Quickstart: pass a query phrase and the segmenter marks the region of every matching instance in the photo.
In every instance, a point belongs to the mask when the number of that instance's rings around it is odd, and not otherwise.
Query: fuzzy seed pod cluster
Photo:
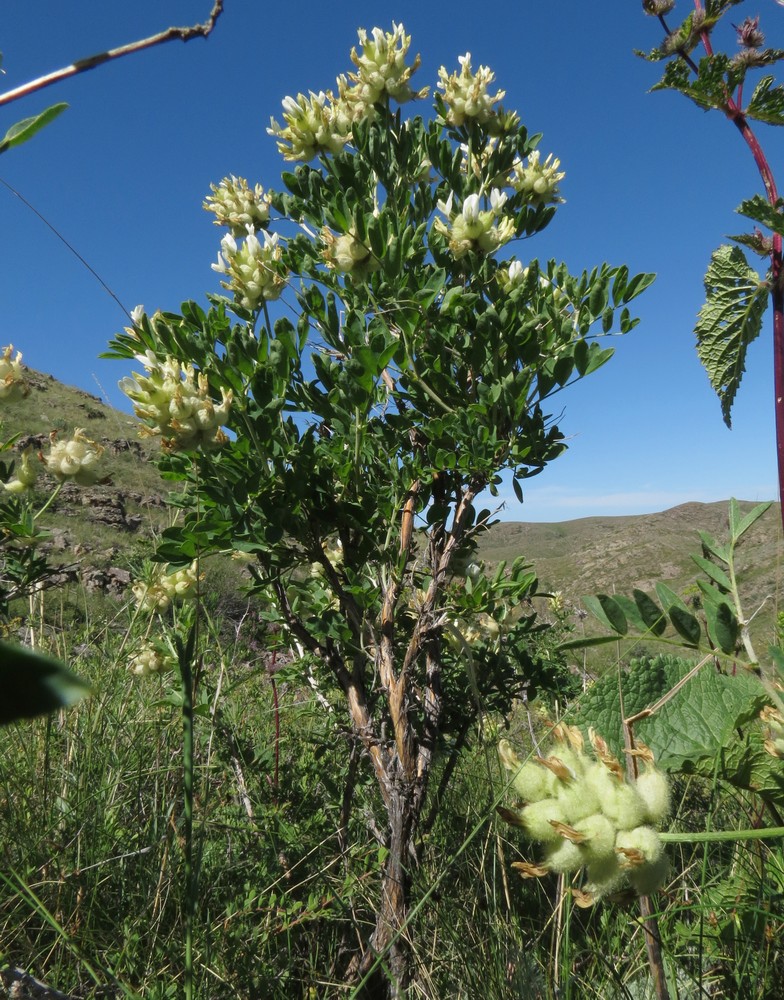
[[[635,782],[626,781],[624,768],[597,733],[590,731],[593,753],[586,753],[581,730],[559,723],[552,732],[555,742],[551,756],[534,758],[523,763],[506,740],[499,742],[500,762],[513,777],[512,788],[522,801],[517,808],[498,810],[504,819],[543,845],[545,854],[540,864],[514,863],[524,877],[539,877],[549,872],[568,874],[586,868],[586,881],[581,892],[575,894],[578,904],[587,905],[629,883],[638,894],[649,894],[660,885],[668,868],[657,829],[670,813],[670,793],[667,777],[654,766],[652,752],[640,743],[635,751],[641,770]]]

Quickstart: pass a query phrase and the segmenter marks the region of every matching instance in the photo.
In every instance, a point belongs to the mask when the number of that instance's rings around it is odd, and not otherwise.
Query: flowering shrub
[[[284,99],[284,124],[269,127],[288,166],[280,190],[265,187],[248,208],[250,183],[229,177],[214,187],[205,207],[229,228],[217,265],[226,295],[209,295],[209,310],[187,301],[179,315],[135,312],[132,326],[112,341],[112,356],[141,360],[149,374],[122,383],[150,431],[168,443],[161,459],[168,476],[183,479],[182,517],[165,534],[156,556],[180,570],[191,566],[194,555],[233,551],[252,558],[253,590],[260,600],[270,648],[292,647],[322,703],[342,698],[389,815],[388,849],[369,957],[388,948],[390,976],[404,986],[408,978],[407,935],[399,935],[409,902],[408,851],[426,799],[433,754],[477,718],[479,700],[492,711],[507,711],[517,694],[551,678],[551,667],[536,655],[537,617],[526,609],[538,580],[522,561],[486,576],[475,560],[476,537],[492,524],[492,508],[478,504],[482,494],[497,497],[504,472],[521,498],[521,481],[542,471],[566,446],[546,402],[552,394],[601,367],[613,353],[598,340],[602,333],[627,333],[636,324],[627,306],[653,279],[605,264],[575,276],[562,264],[498,259],[516,242],[544,230],[557,208],[558,164],[548,159],[540,170],[547,189],[516,181],[521,171],[537,168],[536,140],[488,89],[493,75],[483,66],[475,75],[466,56],[456,76],[442,69],[432,117],[404,116],[399,104],[427,96],[410,83],[420,63],[402,26],[360,32],[351,70],[327,90]],[[224,421],[227,432],[220,449],[204,447],[201,436],[177,436],[183,417],[171,418],[171,401],[194,397],[195,409],[211,400],[210,429]],[[270,218],[249,225],[243,238],[237,228],[264,198]],[[152,608],[164,598],[158,578],[136,598]]]

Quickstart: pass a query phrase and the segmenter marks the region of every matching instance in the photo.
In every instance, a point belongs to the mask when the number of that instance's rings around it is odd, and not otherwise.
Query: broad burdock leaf
[[[29,718],[71,706],[91,693],[89,686],[69,671],[59,661],[24,647],[0,641],[0,724],[6,724],[24,718]]]
[[[755,716],[766,701],[765,691],[755,674],[742,670],[732,675],[719,673],[709,661],[675,695],[651,716],[635,723],[634,734],[652,749],[658,766],[667,771],[704,771],[715,767],[716,757],[737,743],[737,727],[747,724]],[[592,727],[602,734],[616,755],[623,755],[623,719],[620,706],[619,683],[623,694],[623,711],[628,718],[655,704],[693,669],[695,662],[666,655],[632,660],[628,670],[619,676],[615,671],[608,672],[586,691],[579,701],[574,720],[581,728]]]
[[[725,424],[731,427],[731,408],[745,369],[745,358],[748,347],[759,334],[770,288],[748,264],[742,251],[737,247],[726,245],[714,251],[705,279],[706,301],[700,311],[695,329],[698,356],[720,401]]]

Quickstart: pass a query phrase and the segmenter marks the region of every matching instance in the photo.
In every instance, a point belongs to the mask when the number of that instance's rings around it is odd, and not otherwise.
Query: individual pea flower
[[[168,564],[161,564],[148,568],[143,578],[132,585],[132,592],[141,611],[152,612],[163,612],[175,601],[191,599],[196,596],[199,579],[198,560],[194,560],[190,565],[170,573]]]
[[[134,412],[145,423],[140,432],[144,436],[161,435],[164,448],[170,451],[200,448],[207,450],[224,445],[229,439],[221,429],[228,419],[233,398],[232,392],[221,388],[221,403],[215,403],[211,397],[207,376],[202,372],[196,373],[192,364],[184,365],[169,356],[161,362],[151,350],[136,356],[136,360],[146,368],[146,376],[136,373],[121,380],[119,386],[134,404]]]
[[[391,32],[385,32],[380,28],[374,27],[369,37],[364,29],[358,29],[359,50],[352,48],[350,56],[358,72],[348,74],[352,87],[343,93],[350,106],[370,109],[386,95],[401,104],[416,98],[424,98],[429,91],[427,87],[419,91],[413,91],[410,85],[410,79],[421,63],[421,57],[417,54],[411,65],[406,65],[406,57],[410,48],[411,36],[405,34],[404,25],[393,23]]]
[[[2,355],[0,355],[0,400],[7,402],[12,402],[26,397],[30,392],[30,387],[24,376],[21,363],[22,355],[20,351],[13,357],[13,345],[8,345],[2,349]]]
[[[470,52],[458,58],[460,72],[449,74],[444,66],[440,67],[438,87],[444,91],[443,100],[447,107],[447,123],[457,127],[462,126],[468,119],[483,125],[503,113],[501,108],[496,109],[494,105],[499,104],[505,95],[505,90],[499,90],[494,96],[489,93],[488,89],[495,79],[495,74],[486,66],[482,66],[474,73],[471,66],[471,56]]]
[[[520,287],[524,284],[529,272],[529,268],[524,268],[522,264],[519,260],[513,260],[505,267],[499,268],[495,276],[500,288],[507,294],[516,288]]]
[[[272,117],[267,132],[278,139],[277,148],[285,160],[308,162],[318,155],[324,153],[336,154],[341,151],[350,137],[351,115],[347,113],[344,103],[340,100],[336,101],[331,91],[315,93],[311,91],[308,96],[299,93],[296,99],[288,96],[282,101],[284,126],[282,126]]]
[[[233,293],[240,306],[251,311],[258,309],[264,301],[271,301],[279,298],[286,282],[282,264],[282,248],[279,244],[278,235],[262,231],[263,241],[258,238],[253,228],[249,226],[244,240],[239,247],[233,235],[228,234],[223,237],[217,263],[211,265],[216,272],[227,275],[230,280],[220,285]]]
[[[66,441],[56,441],[56,431],[50,437],[51,444],[49,454],[43,458],[47,471],[60,482],[73,482],[79,485],[87,486],[95,484],[100,477],[99,461],[104,451],[103,447],[87,437],[83,429],[76,428],[72,437]]]
[[[35,484],[40,466],[33,464],[32,457],[32,448],[27,446],[21,454],[18,461],[15,465],[15,474],[14,478],[3,484],[4,489],[11,493],[22,493],[27,491]]]
[[[380,268],[380,263],[369,247],[357,239],[353,231],[339,236],[335,235],[327,226],[321,230],[320,236],[324,261],[328,268],[343,273],[350,274],[354,277],[362,277]]]
[[[560,160],[549,154],[543,163],[538,150],[534,150],[527,156],[525,165],[520,159],[514,164],[509,183],[515,190],[524,194],[529,201],[535,204],[548,204],[564,201],[559,195],[558,184],[565,176],[565,172],[559,171]]]
[[[490,210],[480,209],[480,194],[473,194],[466,197],[459,212],[453,211],[453,196],[451,192],[446,202],[438,201],[438,208],[447,217],[449,223],[437,218],[434,224],[435,228],[449,239],[450,250],[457,260],[472,250],[490,254],[514,237],[515,231],[514,222],[510,217],[501,215],[507,196],[498,189],[494,188],[490,192]]]
[[[202,208],[215,214],[214,225],[228,227],[233,237],[244,237],[249,226],[255,230],[264,228],[269,223],[271,198],[259,183],[251,190],[246,179],[232,175],[222,179],[219,185],[210,184],[212,195],[207,197]]]
[[[129,671],[134,675],[140,677],[147,676],[151,674],[167,672],[175,668],[176,662],[170,651],[161,649],[159,645],[147,641],[129,658],[128,665]]]

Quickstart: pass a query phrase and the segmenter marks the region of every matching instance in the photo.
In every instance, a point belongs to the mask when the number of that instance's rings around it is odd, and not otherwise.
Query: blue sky
[[[85,257],[127,307],[176,309],[182,300],[220,289],[212,265],[221,235],[200,206],[211,184],[230,172],[275,187],[283,164],[266,129],[284,95],[330,87],[346,68],[358,28],[403,21],[423,59],[415,84],[434,86],[441,63],[452,69],[464,52],[495,69],[506,107],[517,109],[529,130],[545,133],[540,148],[559,157],[567,174],[561,190],[566,200],[548,230],[517,251],[522,259],[558,257],[576,271],[605,261],[659,274],[655,285],[636,302],[641,324],[615,343],[617,354],[604,369],[556,398],[570,450],[528,484],[522,508],[509,491],[507,519],[545,521],[656,511],[690,500],[776,498],[770,322],[751,351],[729,432],[694,350],[693,323],[702,300],[702,280],[712,250],[743,225],[733,209],[762,188],[752,160],[734,128],[718,114],[705,114],[676,94],[648,93],[658,69],[634,56],[633,48],[649,49],[660,40],[657,23],[643,15],[640,3],[589,4],[578,0],[541,0],[490,8],[473,3],[398,2],[268,4],[255,0],[227,0],[225,11],[210,39],[167,44],[98,68],[0,109],[0,135],[11,123],[63,100],[70,110],[31,142],[0,157],[0,177],[17,190]],[[29,365],[127,408],[115,384],[128,367],[97,358],[123,322],[122,312],[85,268],[18,199],[0,185],[0,344],[13,342]],[[2,91],[80,58],[177,25],[206,19],[211,0],[73,0],[30,0],[0,4],[0,47],[3,57]],[[784,48],[784,10],[771,0],[739,6],[735,20],[760,12],[769,44]],[[784,164],[784,137],[761,125],[758,133],[774,168]]]

